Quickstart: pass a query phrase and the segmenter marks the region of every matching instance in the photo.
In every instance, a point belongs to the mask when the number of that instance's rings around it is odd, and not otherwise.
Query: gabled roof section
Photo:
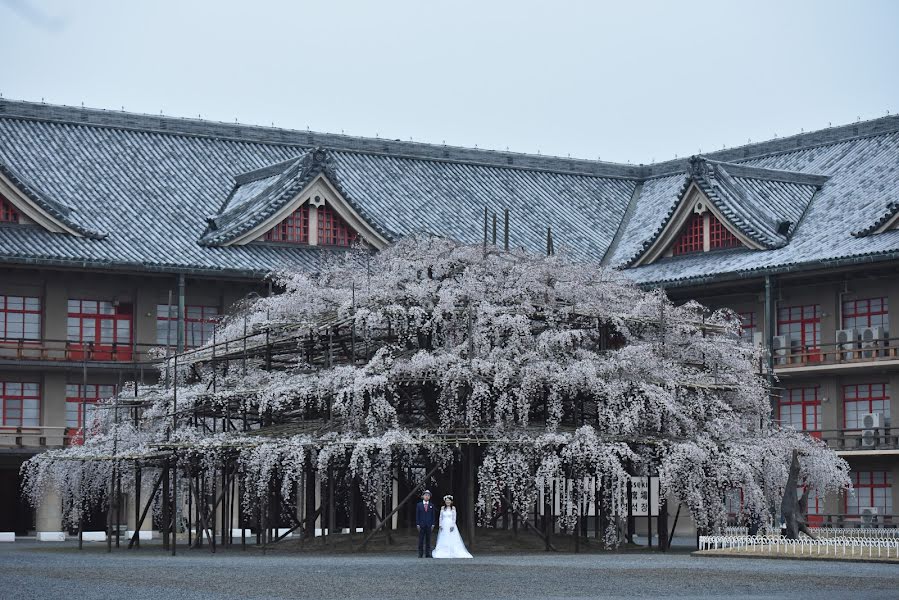
[[[208,228],[199,241],[202,245],[213,246],[243,245],[255,240],[280,222],[305,202],[314,199],[317,205],[327,199],[329,205],[372,246],[379,248],[386,246],[392,236],[387,232],[371,224],[347,198],[339,184],[334,166],[325,150],[318,147],[295,158],[238,175],[234,178],[235,184],[217,216],[207,218]]]
[[[865,228],[851,234],[856,237],[864,237],[869,235],[883,233],[889,230],[899,228],[899,202],[893,202],[888,204],[885,212],[875,221]]]
[[[786,245],[815,193],[828,179],[822,175],[779,170],[715,161],[702,156],[695,156],[690,159],[688,172],[674,203],[663,221],[637,252],[626,262],[626,266],[639,266],[653,262],[663,255],[677,237],[699,201],[748,248],[758,250],[779,248]]]
[[[31,184],[4,163],[0,162],[0,194],[30,223],[34,223],[49,231],[56,233],[66,233],[79,237],[84,237],[92,239],[102,239],[106,235],[81,225],[75,221],[73,217],[74,209],[62,203],[55,201],[35,186]]]

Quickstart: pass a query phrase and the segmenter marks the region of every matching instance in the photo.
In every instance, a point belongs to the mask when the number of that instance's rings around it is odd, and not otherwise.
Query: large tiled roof
[[[546,227],[552,226],[555,246],[577,257],[624,266],[658,235],[695,170],[687,160],[643,166],[470,149],[0,100],[0,164],[83,237],[47,232],[34,225],[0,225],[0,262],[251,276],[290,265],[314,269],[329,250],[272,243],[225,245],[274,214],[287,199],[322,169],[353,209],[387,240],[421,230],[473,242],[483,235],[483,212],[511,211],[511,244],[539,251],[545,247]],[[865,235],[886,221],[899,201],[899,118],[890,117],[705,155],[707,191],[731,223],[768,250],[734,250],[706,255],[669,258],[627,270],[640,282],[655,283],[731,275],[853,257],[886,257],[899,250],[899,231]]]

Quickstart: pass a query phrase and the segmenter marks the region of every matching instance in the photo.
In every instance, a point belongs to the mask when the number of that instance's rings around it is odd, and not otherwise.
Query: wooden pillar
[[[468,443],[467,479],[467,503],[466,510],[467,532],[468,544],[469,548],[475,548],[475,480],[475,471],[474,446]]]

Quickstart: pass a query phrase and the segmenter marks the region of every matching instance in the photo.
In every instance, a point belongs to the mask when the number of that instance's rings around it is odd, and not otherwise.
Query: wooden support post
[[[475,486],[476,479],[475,476],[475,459],[474,446],[469,443],[468,448],[467,475],[467,497],[466,516],[468,544],[468,548],[475,548],[476,543],[475,534],[475,505],[476,501]]]
[[[166,461],[163,467],[162,484],[162,521],[161,525],[162,541],[163,550],[169,550],[169,529],[171,524],[170,505],[170,496],[169,489],[170,485],[169,474],[168,461]]]

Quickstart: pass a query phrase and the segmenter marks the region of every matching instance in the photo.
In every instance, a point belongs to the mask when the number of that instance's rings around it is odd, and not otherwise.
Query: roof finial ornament
[[[698,178],[704,176],[704,159],[699,155],[694,155],[690,157],[689,162],[690,167],[689,170],[691,176]]]

